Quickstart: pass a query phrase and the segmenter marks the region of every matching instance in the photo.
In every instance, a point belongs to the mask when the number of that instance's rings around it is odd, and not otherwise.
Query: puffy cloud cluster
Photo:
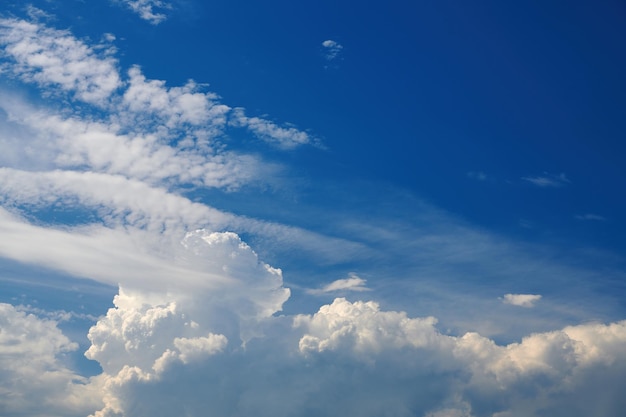
[[[98,104],[103,102],[121,86],[121,80],[116,69],[117,63],[115,59],[109,56],[99,56],[93,49],[73,37],[69,32],[49,28],[36,23],[14,19],[0,19],[0,43],[3,47],[3,56],[13,58],[14,65],[5,64],[1,67],[28,82],[34,82],[42,86],[55,85],[65,91],[73,93],[78,99],[91,103]]]
[[[7,416],[19,415],[40,416],[83,416],[100,407],[102,403],[97,382],[88,380],[72,371],[63,361],[66,354],[77,349],[78,345],[70,341],[57,327],[54,321],[42,319],[19,310],[9,304],[0,304],[0,414]]]
[[[152,24],[158,24],[167,19],[167,17],[164,12],[172,8],[171,4],[168,2],[160,0],[115,0],[121,3],[138,15],[142,19],[147,21]]]
[[[614,416],[625,404],[620,392],[625,382],[626,354],[622,348],[626,338],[626,322],[572,326],[559,331],[531,335],[520,342],[502,346],[476,333],[454,336],[441,334],[434,318],[411,318],[402,312],[381,310],[377,303],[338,299],[311,315],[267,317],[256,323],[260,333],[245,342],[206,330],[216,326],[197,321],[211,316],[193,311],[182,303],[163,303],[123,292],[116,299],[116,306],[89,332],[92,345],[87,355],[103,363],[106,406],[93,416],[168,415],[211,416],[259,415],[264,416],[332,416],[339,412],[369,416],[505,416],[550,415],[555,417],[576,415]]]
[[[321,44],[325,49],[325,56],[326,60],[331,61],[337,59],[343,49],[343,46],[333,40],[326,40]]]

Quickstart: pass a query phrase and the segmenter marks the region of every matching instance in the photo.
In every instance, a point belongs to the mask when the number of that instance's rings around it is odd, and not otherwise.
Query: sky
[[[622,1],[393,1],[369,3],[217,0],[40,0],[25,2],[7,0],[0,7],[0,413],[3,417],[338,416],[438,417],[617,416],[626,408],[626,221],[626,144],[626,6]]]

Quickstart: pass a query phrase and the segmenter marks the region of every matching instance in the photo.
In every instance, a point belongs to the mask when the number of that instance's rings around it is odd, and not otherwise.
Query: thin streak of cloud
[[[292,126],[281,127],[270,121],[257,117],[249,117],[245,115],[244,109],[240,108],[235,108],[231,114],[230,125],[238,127],[245,127],[261,139],[281,149],[293,149],[298,146],[307,144],[318,145],[318,140],[307,133],[299,130]]]
[[[608,220],[604,217],[596,214],[587,213],[587,214],[581,215],[577,215],[574,217],[578,220],[587,221],[604,221]]]
[[[552,187],[555,188],[565,186],[571,182],[564,173],[554,174],[544,173],[543,175],[537,176],[532,176],[522,177],[522,180],[529,182],[539,187],[548,188]]]
[[[370,289],[366,287],[366,280],[359,277],[355,274],[351,273],[348,278],[340,279],[326,285],[319,289],[310,289],[306,291],[310,294],[317,295],[330,293],[343,292],[359,292],[370,291]]]

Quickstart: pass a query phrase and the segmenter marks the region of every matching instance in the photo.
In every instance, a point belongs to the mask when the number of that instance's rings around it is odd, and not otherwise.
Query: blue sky
[[[586,2],[390,2],[369,4],[168,0],[45,1],[3,3],[0,9],[0,399],[2,416],[319,416],[343,414],[434,417],[615,415],[626,406],[621,392],[626,383],[626,275],[624,138],[626,102],[626,7],[618,1]]]

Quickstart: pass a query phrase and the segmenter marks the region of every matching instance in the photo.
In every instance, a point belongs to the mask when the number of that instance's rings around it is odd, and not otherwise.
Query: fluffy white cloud
[[[142,124],[150,128],[155,125],[164,125],[170,129],[175,129],[181,126],[190,125],[196,127],[200,126],[204,129],[210,128],[210,132],[204,132],[207,136],[211,137],[221,134],[221,129],[226,125],[226,117],[231,108],[218,102],[219,97],[213,93],[200,91],[199,87],[193,81],[189,81],[184,87],[167,88],[165,82],[160,80],[147,80],[137,65],[128,71],[129,78],[128,87],[124,93],[122,103],[127,111],[121,112],[120,117],[130,114],[134,116],[131,121],[125,123]]]
[[[0,304],[0,413],[5,416],[29,415],[34,417],[55,416],[83,416],[102,406],[101,398],[97,382],[79,376],[64,363],[64,355],[78,348],[77,344],[70,341],[57,327],[55,321],[40,319],[31,314],[27,314],[7,304]]]
[[[230,189],[234,189],[259,177],[271,176],[276,171],[276,167],[262,162],[253,156],[196,146],[188,147],[184,143],[173,147],[157,134],[145,133],[122,133],[124,129],[119,125],[103,122],[84,120],[74,117],[68,118],[32,109],[22,105],[16,100],[0,100],[0,107],[10,115],[12,121],[25,129],[23,140],[17,141],[10,137],[0,140],[8,149],[14,163],[19,166],[55,167],[78,170],[89,170],[111,174],[119,174],[153,184],[164,182],[175,182]]]
[[[297,328],[301,326],[307,328],[307,334],[299,340],[299,349],[302,353],[313,352],[320,352],[342,348],[346,348],[359,353],[378,353],[385,350],[400,349],[407,346],[415,347],[438,346],[445,343],[445,338],[440,337],[434,327],[436,320],[431,317],[423,319],[409,319],[403,312],[381,312],[377,303],[359,301],[352,303],[343,298],[337,298],[332,304],[321,307],[318,313],[312,316],[299,315],[294,320],[294,324]]]
[[[534,307],[536,302],[538,302],[543,296],[536,294],[505,294],[503,299],[503,303],[517,306],[529,308]]]
[[[314,314],[293,317],[293,326],[288,326],[289,317],[267,317],[258,323],[258,334],[241,346],[236,337],[228,339],[220,333],[207,331],[209,315],[199,314],[181,303],[160,304],[120,293],[114,308],[90,332],[93,344],[89,354],[104,362],[107,406],[95,416],[164,415],[214,416],[233,415],[288,416],[332,416],[338,412],[372,416],[378,415],[447,417],[539,415],[546,412],[555,417],[577,415],[613,416],[624,403],[620,389],[625,381],[626,355],[622,348],[626,338],[626,322],[573,326],[557,331],[532,335],[519,342],[503,346],[473,332],[460,336],[443,335],[437,330],[434,318],[410,318],[404,312],[384,311],[375,303],[337,299]],[[147,356],[138,357],[139,350]]]
[[[125,5],[142,19],[156,25],[167,19],[167,17],[164,12],[172,8],[171,4],[168,2],[160,0],[113,0]]]
[[[343,49],[343,46],[333,40],[326,40],[321,44],[325,49],[325,58],[329,61],[336,60]]]
[[[74,37],[67,31],[52,29],[36,23],[20,20],[2,18],[0,22],[0,43],[2,47],[2,55],[13,61],[13,65],[3,65],[3,69],[10,71],[25,81],[38,83],[41,87],[58,86],[63,90],[74,94],[78,99],[95,104],[103,104],[122,84],[118,73],[116,60],[106,54],[99,54],[92,48]]]

